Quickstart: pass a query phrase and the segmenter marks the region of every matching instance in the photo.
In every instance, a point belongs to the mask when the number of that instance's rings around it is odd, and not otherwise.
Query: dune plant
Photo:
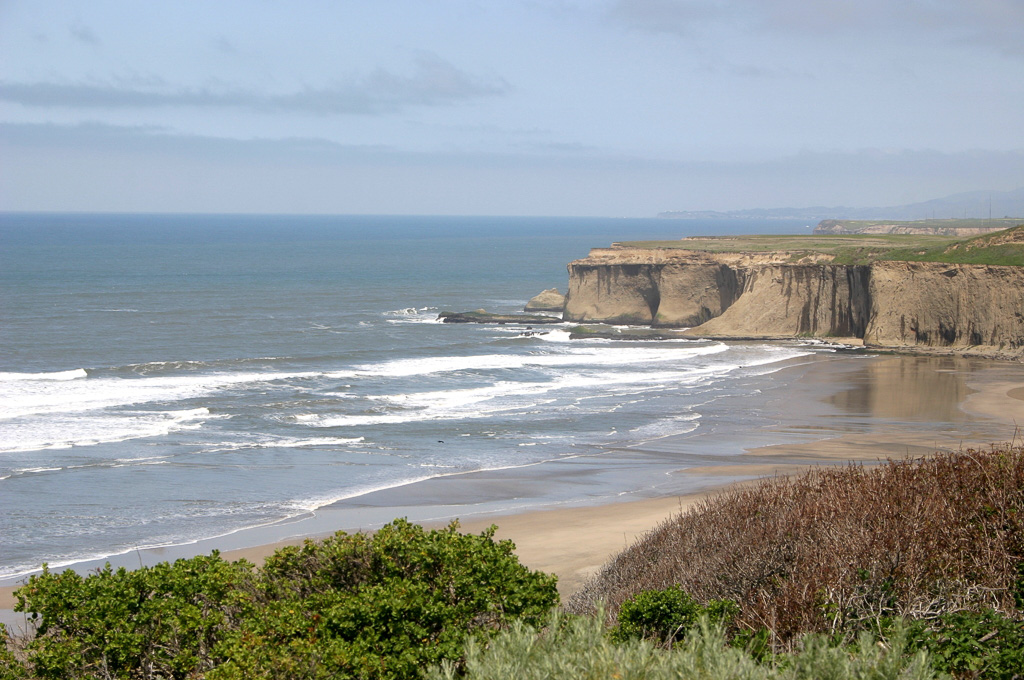
[[[616,640],[639,639],[643,638],[669,647],[682,640],[702,616],[727,627],[740,609],[733,601],[717,600],[701,605],[679,587],[671,586],[663,590],[643,591],[623,603],[618,611],[618,625],[612,629],[612,637]]]
[[[12,641],[5,625],[0,622],[0,680],[24,680],[30,677],[27,670],[12,648]]]
[[[615,617],[621,604],[639,592],[678,586],[700,603],[728,598],[740,607],[735,626],[749,631],[768,630],[776,652],[788,648],[805,633],[838,634],[851,641],[860,629],[880,633],[884,620],[896,618],[932,621],[952,612],[992,610],[1013,619],[1022,611],[1014,596],[1018,565],[1024,555],[1024,449],[969,451],[917,460],[896,461],[873,467],[817,468],[795,478],[773,478],[714,497],[686,513],[671,519],[614,559],[566,605],[571,613],[593,612],[598,602],[607,602],[609,615]]]
[[[991,610],[978,612],[961,611],[942,615],[935,621],[911,621],[908,634],[909,648],[928,650],[934,669],[950,673],[957,677],[984,678],[991,680],[1019,680],[1024,674],[1024,621],[1015,620]]]
[[[762,664],[745,652],[727,644],[723,627],[702,616],[678,645],[669,650],[646,639],[611,640],[603,624],[604,612],[600,610],[593,616],[552,615],[543,629],[519,622],[484,645],[472,640],[468,644],[464,666],[447,662],[428,670],[427,680],[577,680],[581,679],[656,680],[816,680],[826,679],[923,680],[942,676],[931,669],[926,651],[908,652],[903,638],[897,636],[887,645],[879,645],[869,633],[863,633],[851,647],[836,647],[820,636],[808,636],[784,664]]]
[[[27,645],[28,666],[41,678],[346,678],[417,678],[424,665],[461,657],[466,632],[483,639],[507,627],[514,618],[539,623],[558,600],[554,577],[527,569],[517,561],[510,541],[494,541],[494,526],[478,535],[460,534],[457,523],[432,531],[398,519],[372,534],[339,532],[331,538],[277,551],[260,569],[244,561],[228,562],[216,554],[130,571],[108,567],[83,577],[72,571],[57,573],[45,570],[16,592],[18,610],[28,612],[38,625],[37,635]]]

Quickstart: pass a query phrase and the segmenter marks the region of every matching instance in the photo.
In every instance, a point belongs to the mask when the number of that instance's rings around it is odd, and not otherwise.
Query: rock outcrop
[[[590,257],[569,264],[569,289],[564,312],[565,321],[647,325],[658,327],[690,327],[690,334],[707,337],[777,338],[782,337],[856,337],[868,345],[883,347],[979,347],[1014,352],[1024,351],[1024,267],[902,262],[877,262],[866,265],[844,265],[794,260],[790,253],[714,253],[665,249],[614,248],[593,250]]]
[[[436,318],[443,323],[468,323],[491,324],[509,324],[532,325],[557,324],[563,321],[558,317],[543,315],[519,314],[506,314],[492,313],[482,309],[472,311],[462,312],[442,311]]]
[[[543,291],[529,300],[524,307],[525,312],[545,311],[556,312],[563,312],[565,303],[565,296],[560,293],[557,288],[551,288]]]

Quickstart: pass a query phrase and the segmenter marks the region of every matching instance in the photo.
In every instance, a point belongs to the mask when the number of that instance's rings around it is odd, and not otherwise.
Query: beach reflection
[[[970,418],[958,407],[972,391],[966,383],[971,371],[980,368],[978,361],[959,357],[930,357],[892,356],[862,363],[844,378],[847,388],[827,398],[828,402],[848,414],[879,418],[906,420],[962,422]]]

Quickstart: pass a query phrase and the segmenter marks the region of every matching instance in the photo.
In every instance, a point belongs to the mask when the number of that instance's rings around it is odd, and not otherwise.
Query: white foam
[[[92,378],[78,380],[85,375],[85,371],[55,374],[65,377],[42,379],[20,379],[0,381],[0,420],[40,414],[64,414],[166,401],[174,401],[199,397],[224,389],[244,384],[323,375],[315,372],[281,373],[219,373],[179,376],[154,376],[123,378]]]
[[[393,324],[440,324],[444,322],[432,315],[427,316],[388,319],[384,320],[388,323]]]
[[[687,414],[659,420],[630,430],[631,438],[638,437],[647,440],[669,436],[685,434],[692,432],[700,426],[701,413],[689,413]]]
[[[313,438],[301,439],[285,439],[273,444],[273,446],[293,448],[319,447],[322,446],[350,446],[364,442],[365,438],[361,436],[348,438],[334,437]]]
[[[208,362],[193,360],[168,360],[164,361],[155,361],[136,364],[130,364],[124,367],[135,373],[144,375],[153,370],[158,370],[192,368],[199,368],[207,366]]]
[[[90,413],[53,416],[42,419],[14,419],[4,423],[4,437],[0,445],[0,452],[34,451],[48,449],[63,449],[166,435],[172,432],[200,427],[205,420],[211,417],[207,408],[171,411],[143,412],[138,411],[119,413],[115,416]]]
[[[758,375],[767,375],[784,369],[786,367],[777,365],[783,362],[798,358],[810,356],[816,352],[782,347],[765,346],[761,348],[766,352],[766,356],[761,357],[744,361],[741,367],[746,368],[762,369],[755,372]]]
[[[528,337],[531,337],[548,342],[566,343],[572,341],[570,332],[566,330],[554,329],[549,331],[535,331]]]
[[[437,311],[438,307],[428,307],[419,308],[411,307],[388,311],[384,312],[384,315],[389,316],[418,316],[423,314]]]
[[[251,449],[280,448],[349,447],[365,442],[365,437],[359,437],[327,437],[305,438],[290,438],[278,437],[249,442],[223,442],[205,450],[206,452],[223,451],[233,451]]]
[[[85,369],[79,368],[70,370],[51,372],[30,373],[10,372],[0,372],[0,382],[7,381],[66,381],[86,378],[88,375]]]
[[[366,374],[393,377],[408,377],[469,370],[487,370],[530,367],[561,367],[577,365],[584,367],[625,365],[629,364],[680,361],[695,357],[717,354],[728,350],[728,346],[722,343],[689,347],[627,347],[571,346],[559,352],[527,354],[495,354],[402,359],[374,364],[357,366],[355,371]]]
[[[424,307],[420,308],[410,307],[402,309],[392,310],[382,313],[386,317],[393,317],[385,319],[389,323],[427,323],[432,324],[443,323],[438,317],[438,308],[434,307]]]
[[[474,473],[526,468],[535,466],[550,462],[556,459],[546,459],[542,460],[534,460],[524,463],[492,466],[468,467],[448,472],[440,472],[433,474],[417,475],[403,479],[384,482],[367,484],[336,493],[330,493],[292,501],[290,505],[295,511],[312,513],[319,509],[342,501],[360,497],[376,492],[398,488],[434,479],[460,476]],[[560,459],[573,458],[577,456],[565,456]],[[437,466],[443,468],[447,466]]]
[[[735,369],[734,364],[680,370],[642,371],[627,372],[615,371],[596,371],[564,374],[543,382],[500,381],[481,387],[374,396],[369,398],[383,406],[380,413],[350,414],[304,414],[296,416],[296,421],[311,427],[350,427],[395,424],[435,420],[476,419],[511,413],[530,413],[542,405],[548,407],[562,398],[564,405],[577,406],[587,399],[603,399],[616,395],[617,389],[628,395],[651,390],[676,389],[686,384],[693,384]]]

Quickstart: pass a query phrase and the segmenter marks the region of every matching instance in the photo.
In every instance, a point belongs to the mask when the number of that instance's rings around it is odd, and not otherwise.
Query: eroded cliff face
[[[696,326],[720,315],[735,302],[743,285],[742,272],[722,264],[662,262],[656,263],[591,264],[579,263],[570,264],[570,284],[564,315],[566,320],[676,327]]]
[[[866,267],[828,265],[772,264],[755,266],[747,270],[743,290],[735,302],[719,316],[699,326],[700,332],[711,335],[778,336],[819,336],[862,337],[868,324],[869,306],[867,279],[869,275]]]
[[[790,261],[787,253],[749,254],[711,254],[702,252],[602,249],[569,265],[569,288],[564,315],[565,320],[692,328],[693,335],[727,337],[856,337],[871,345],[889,347],[963,347],[982,346],[1011,351],[1024,349],[1024,268],[923,263],[885,262],[856,266]]]
[[[870,292],[872,304],[870,322],[863,337],[866,344],[886,346],[921,346],[940,347],[989,346],[1001,349],[1018,350],[1024,347],[1024,268],[1019,267],[899,262],[879,262],[871,266]]]
[[[660,304],[660,291],[658,283],[660,272],[660,265],[627,263],[611,263],[589,264],[582,260],[569,264],[570,273],[569,286],[563,319],[582,322],[591,321],[619,324],[651,324]]]

